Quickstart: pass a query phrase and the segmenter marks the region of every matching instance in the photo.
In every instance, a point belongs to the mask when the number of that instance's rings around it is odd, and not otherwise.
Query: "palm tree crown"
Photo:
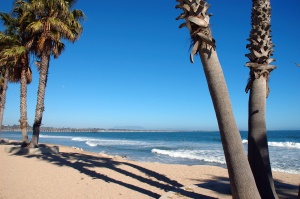
[[[83,30],[82,26],[80,25],[79,21],[85,17],[84,13],[80,10],[76,10],[70,11],[75,2],[74,0],[57,0],[53,1],[45,0],[29,0],[26,2],[20,0],[16,2],[16,7],[19,9],[25,10],[29,13],[35,16],[35,20],[28,24],[25,30],[30,36],[30,37],[35,39],[35,52],[38,57],[40,57],[43,51],[47,51],[56,58],[61,54],[65,47],[61,40],[67,40],[71,42],[75,42],[79,37]],[[21,18],[20,22],[28,20],[28,13]]]
[[[268,84],[269,73],[277,67],[269,64],[276,59],[270,57],[273,55],[273,48],[274,44],[272,43],[271,36],[270,24],[271,18],[271,10],[270,1],[262,0],[253,0],[252,18],[251,16],[252,29],[250,33],[250,38],[248,39],[251,43],[246,46],[250,51],[250,53],[244,55],[249,58],[249,62],[246,63],[246,66],[250,68],[250,78],[245,90],[246,94],[251,87],[254,80],[260,78],[258,77],[263,76],[266,80]],[[267,83],[267,94],[266,98],[269,93],[269,88]]]

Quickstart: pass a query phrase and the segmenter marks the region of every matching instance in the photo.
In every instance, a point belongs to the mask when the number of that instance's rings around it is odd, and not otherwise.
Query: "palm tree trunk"
[[[6,66],[4,77],[4,81],[2,90],[0,98],[0,134],[2,130],[2,126],[4,111],[4,109],[6,101],[6,95],[8,80],[9,70]]]
[[[249,104],[248,129],[248,158],[261,198],[266,199],[271,199],[278,198],[275,189],[272,174],[270,163],[268,147],[266,128],[266,121],[265,117],[266,107],[266,89],[267,85],[266,80],[261,74],[260,78],[254,80],[252,84],[252,88],[250,89]]]
[[[23,65],[21,71],[20,90],[20,127],[22,134],[22,142],[21,147],[26,147],[29,143],[27,131],[27,80],[26,76],[27,66],[25,65]]]
[[[251,169],[249,165],[245,151],[242,144],[241,136],[235,121],[228,91],[222,70],[216,51],[210,46],[203,42],[199,51],[210,93],[216,114],[226,161],[230,180],[232,194],[233,198],[240,199],[244,198],[247,199],[251,199],[260,198]]]
[[[46,52],[44,52],[46,51],[42,52],[40,69],[40,73],[38,91],[37,102],[36,109],[35,118],[33,126],[33,133],[31,141],[29,147],[38,147],[39,136],[40,132],[40,127],[42,123],[42,119],[44,108],[44,101],[46,89],[48,73],[50,57],[50,51]]]
[[[251,52],[245,55],[250,59],[246,64],[250,69],[250,80],[247,85],[246,90],[247,93],[250,89],[248,117],[248,159],[260,194],[263,199],[269,199],[278,198],[275,190],[270,163],[267,138],[265,113],[266,109],[266,98],[269,92],[268,81],[271,71],[277,67],[269,64],[274,61],[273,57],[273,49],[274,45],[271,38],[271,7],[270,0],[252,0],[251,28],[249,40],[250,44],[245,45]]]

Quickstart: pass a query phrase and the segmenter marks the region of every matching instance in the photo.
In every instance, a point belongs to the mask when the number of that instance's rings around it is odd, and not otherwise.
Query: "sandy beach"
[[[4,150],[16,143],[12,142],[0,145],[0,199],[29,198],[106,198],[140,199],[148,198],[231,198],[229,182],[227,170],[221,167],[196,165],[194,166],[153,163],[131,161],[118,156],[108,156],[104,154],[91,153],[70,147],[59,146],[59,154],[50,153],[46,154],[20,154],[8,153]],[[273,176],[275,180],[275,185],[280,198],[298,198],[298,194],[300,179],[300,174],[292,174],[277,172],[273,172]],[[41,147],[48,148],[54,146],[41,144]]]

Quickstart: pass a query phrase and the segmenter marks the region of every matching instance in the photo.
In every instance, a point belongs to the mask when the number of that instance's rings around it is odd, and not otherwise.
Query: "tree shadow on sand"
[[[110,177],[94,170],[94,169],[103,167],[109,169],[110,169],[123,175],[137,180],[141,182],[165,191],[166,192],[171,191],[178,188],[183,186],[183,185],[174,180],[171,179],[162,174],[148,169],[135,164],[120,160],[110,157],[96,156],[87,154],[72,152],[66,153],[62,152],[58,154],[37,154],[33,155],[21,153],[16,153],[12,155],[21,155],[27,158],[37,158],[55,165],[60,166],[69,167],[77,170],[81,173],[86,175],[94,179],[99,179],[109,183],[114,183],[127,188],[141,193],[149,197],[156,198],[160,198],[160,194],[146,189],[141,186],[143,185],[136,185],[121,181]],[[202,198],[211,199],[213,198],[199,193],[195,193],[185,190],[181,191],[181,195],[186,196],[193,196],[193,198]],[[138,171],[136,172],[130,172],[119,167],[122,165],[128,166]],[[40,145],[40,147],[49,147],[46,145]],[[139,175],[140,172],[144,175]]]
[[[231,195],[230,185],[229,178],[221,177],[211,176],[210,180],[202,181],[198,184],[196,186],[207,189],[212,190],[221,194]],[[295,199],[299,199],[298,196],[298,186],[293,185],[284,183],[278,180],[275,180],[274,178],[275,188],[279,198],[286,199],[284,198]]]
[[[137,180],[141,182],[165,191],[166,192],[173,191],[181,196],[189,198],[198,198],[211,199],[215,198],[198,193],[188,189],[181,189],[179,188],[185,186],[167,177],[163,174],[153,171],[130,162],[120,160],[109,157],[98,156],[87,154],[72,152],[66,153],[62,152],[58,154],[46,154],[30,155],[22,153],[16,153],[12,155],[21,155],[27,158],[36,158],[58,166],[66,166],[75,169],[84,174],[94,179],[99,179],[109,183],[114,183],[127,188],[141,193],[149,197],[158,198],[162,195],[146,189],[139,185],[130,184],[110,177],[95,171],[92,169],[99,168],[105,168],[110,169],[123,175]],[[229,178],[215,176],[211,176],[208,180],[203,180],[193,179],[200,182],[194,186],[214,191],[221,194],[231,195]],[[280,198],[298,199],[298,186],[284,183],[277,180],[274,180],[277,193]],[[119,167],[122,165],[128,166],[138,171],[136,172],[130,172]],[[40,143],[40,147],[45,148],[49,148],[49,146]],[[145,174],[140,176],[139,173]],[[9,143],[13,145],[17,143]]]

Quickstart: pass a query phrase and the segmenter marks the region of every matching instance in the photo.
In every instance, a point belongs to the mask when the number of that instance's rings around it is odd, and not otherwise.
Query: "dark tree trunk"
[[[248,133],[248,157],[249,161],[261,198],[266,199],[271,199],[278,198],[275,189],[272,174],[270,163],[268,145],[266,129],[266,121],[265,117],[266,107],[266,87],[267,87],[265,78],[262,75],[259,79],[255,79],[252,84],[252,88],[250,90],[249,102]]]
[[[36,109],[35,118],[33,126],[33,133],[31,141],[29,147],[33,148],[38,147],[39,138],[40,132],[40,127],[42,123],[42,120],[44,108],[44,101],[46,89],[48,73],[50,57],[50,49],[47,53],[45,50],[42,54],[41,58],[40,73],[38,91],[37,102]]]

